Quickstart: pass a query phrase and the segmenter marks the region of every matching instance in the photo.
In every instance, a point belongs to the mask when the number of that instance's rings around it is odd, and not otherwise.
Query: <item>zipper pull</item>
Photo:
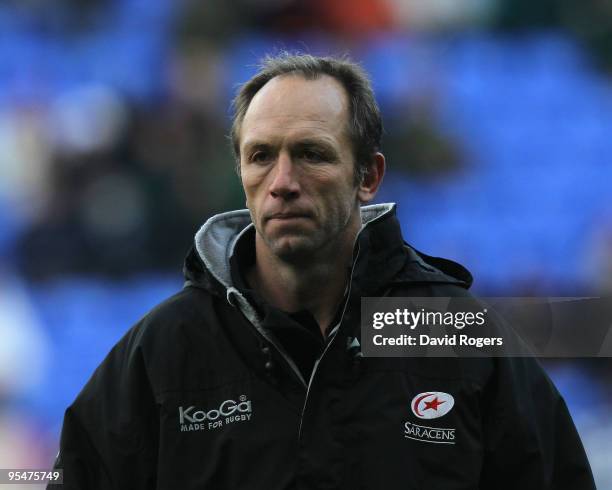
[[[361,362],[362,357],[363,359],[363,354],[361,350],[361,346],[358,337],[347,337],[346,349],[349,356],[352,362],[352,369],[353,375],[357,376],[360,372]]]

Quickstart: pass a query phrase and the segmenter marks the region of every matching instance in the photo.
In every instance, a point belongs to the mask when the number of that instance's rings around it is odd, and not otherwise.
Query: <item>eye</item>
[[[314,162],[315,163],[324,161],[324,154],[323,156],[320,152],[313,150],[306,149],[302,151],[302,157],[306,160],[310,162]]]
[[[268,152],[259,150],[261,151],[257,151],[251,155],[250,160],[251,162],[256,163],[264,163],[268,162],[269,158],[269,156]]]

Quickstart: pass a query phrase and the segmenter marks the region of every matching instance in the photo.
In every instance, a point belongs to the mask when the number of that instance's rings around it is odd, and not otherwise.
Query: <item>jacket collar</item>
[[[422,253],[406,243],[402,236],[401,227],[396,215],[394,206],[390,211],[379,217],[376,223],[363,229],[358,238],[358,254],[353,277],[353,289],[359,296],[377,296],[382,295],[391,287],[395,285],[415,283],[430,284],[452,284],[468,289],[472,283],[472,277],[468,270],[459,264],[447,259],[432,257]]]
[[[412,283],[451,283],[468,289],[472,282],[472,274],[459,264],[449,260],[429,256],[418,251],[404,242],[396,215],[396,207],[394,203],[385,203],[361,207],[362,227],[356,241],[356,260],[353,281],[360,285],[359,289],[365,294],[373,294],[389,284]],[[230,293],[235,292],[230,266],[230,260],[241,237],[253,226],[249,211],[245,209],[215,215],[205,222],[195,236],[194,247],[186,259],[184,271],[188,284],[216,291],[229,297]]]
[[[234,252],[237,242],[248,229],[254,226],[248,209],[244,209],[218,214],[212,217],[202,226],[195,236],[195,247],[200,258],[211,275],[222,285],[226,288],[233,287],[230,265],[230,260]],[[395,212],[395,204],[388,203],[361,207],[362,231],[370,224],[387,214]]]

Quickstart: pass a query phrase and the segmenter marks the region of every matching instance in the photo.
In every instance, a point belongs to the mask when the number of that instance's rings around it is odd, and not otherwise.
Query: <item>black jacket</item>
[[[56,467],[64,469],[64,489],[188,490],[259,489],[383,489],[387,490],[520,489],[593,489],[594,485],[587,459],[564,402],[537,362],[531,358],[363,358],[356,349],[361,296],[466,296],[472,277],[459,264],[422,255],[404,243],[392,204],[363,207],[364,226],[357,240],[350,286],[340,322],[330,335],[308,381],[270,329],[265,328],[258,311],[232,283],[229,265],[234,248],[250,221],[248,211],[236,211],[212,217],[196,235],[196,244],[185,262],[186,287],[150,312],[119,341],[66,412]],[[454,397],[454,409],[433,423],[417,419],[409,407],[416,394],[441,391]]]

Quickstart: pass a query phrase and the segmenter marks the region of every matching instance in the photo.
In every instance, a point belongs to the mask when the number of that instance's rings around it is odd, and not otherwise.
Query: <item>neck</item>
[[[312,313],[324,334],[329,326],[344,295],[349,278],[349,272],[352,260],[354,242],[358,232],[358,228],[349,233],[340,244],[331,244],[324,250],[317,251],[316,257],[311,261],[302,261],[298,263],[285,262],[272,254],[259,235],[256,235],[256,265],[247,272],[247,277],[252,286],[257,287],[259,292],[267,302],[284,311],[293,312],[305,309]]]

